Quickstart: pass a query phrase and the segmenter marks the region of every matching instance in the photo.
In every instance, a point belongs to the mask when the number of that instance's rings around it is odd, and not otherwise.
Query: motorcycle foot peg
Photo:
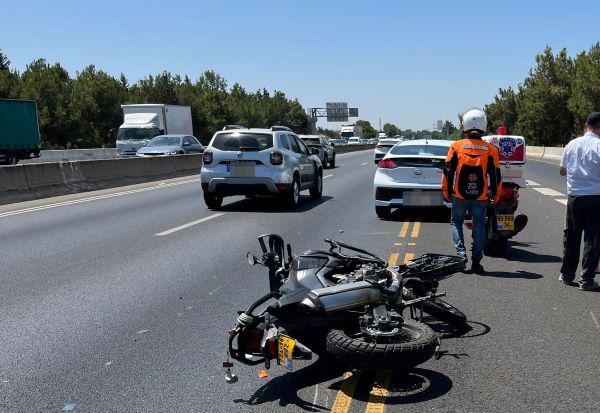
[[[225,374],[225,379],[226,383],[231,384],[235,383],[238,381],[238,377],[235,373],[234,375],[229,368],[227,368]]]

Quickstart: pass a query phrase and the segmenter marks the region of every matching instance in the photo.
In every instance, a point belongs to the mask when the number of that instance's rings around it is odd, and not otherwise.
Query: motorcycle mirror
[[[248,252],[247,255],[247,260],[250,265],[255,265],[260,262],[258,260],[252,253]]]

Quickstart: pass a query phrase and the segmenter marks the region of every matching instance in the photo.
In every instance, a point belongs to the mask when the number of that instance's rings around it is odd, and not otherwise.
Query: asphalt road
[[[305,194],[298,212],[282,211],[269,200],[228,199],[220,213],[205,209],[197,176],[0,207],[0,411],[19,412],[207,412],[256,411],[415,412],[600,411],[598,398],[600,318],[599,294],[561,285],[557,280],[560,263],[565,189],[555,164],[530,161],[527,171],[531,186],[521,193],[521,211],[530,217],[530,225],[511,242],[507,258],[485,258],[486,275],[458,274],[443,283],[449,301],[468,314],[472,329],[461,336],[433,320],[429,320],[442,337],[442,357],[428,361],[408,376],[395,372],[343,371],[316,361],[297,363],[292,373],[274,366],[265,380],[257,377],[257,368],[235,365],[240,382],[226,386],[221,365],[225,356],[227,330],[234,323],[237,313],[269,288],[264,270],[246,264],[245,253],[259,251],[256,236],[269,232],[281,234],[297,252],[323,245],[322,238],[333,237],[362,246],[396,262],[427,252],[453,253],[445,212],[441,211],[396,213],[391,221],[381,221],[375,216],[372,200],[373,161],[371,151],[339,155],[337,168],[325,171],[324,197],[314,202]]]

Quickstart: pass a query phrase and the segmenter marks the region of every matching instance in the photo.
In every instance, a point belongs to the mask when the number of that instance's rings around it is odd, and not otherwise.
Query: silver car
[[[203,154],[203,165],[201,171],[201,183],[206,205],[212,209],[220,209],[224,196],[243,195],[249,196],[258,195],[268,195],[281,198],[291,207],[296,207],[299,202],[300,191],[308,189],[312,198],[321,198],[323,169],[315,148],[312,153],[298,136],[287,127],[275,126],[269,129],[247,129],[234,124],[215,134]]]
[[[330,144],[326,137],[318,135],[299,135],[299,136],[309,149],[317,148],[319,152],[318,156],[324,168],[325,168],[329,165],[331,168],[335,168],[335,151],[334,147]]]
[[[162,156],[182,154],[197,153],[201,153],[205,150],[195,137],[187,135],[172,134],[168,135],[160,135],[153,138],[145,145],[137,151],[136,156],[143,157]]]

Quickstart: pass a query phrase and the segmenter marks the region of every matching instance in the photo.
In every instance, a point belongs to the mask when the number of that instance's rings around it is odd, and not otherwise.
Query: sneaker
[[[578,284],[574,282],[573,278],[569,278],[567,277],[563,274],[561,274],[558,279],[559,279],[559,281],[565,285],[570,286],[574,286],[578,285]]]
[[[582,291],[598,291],[600,290],[600,286],[597,282],[593,281],[588,281],[590,282],[580,282],[579,285],[579,289]]]
[[[485,272],[484,268],[483,267],[479,262],[473,261],[471,265],[471,272],[475,274],[481,274]]]

